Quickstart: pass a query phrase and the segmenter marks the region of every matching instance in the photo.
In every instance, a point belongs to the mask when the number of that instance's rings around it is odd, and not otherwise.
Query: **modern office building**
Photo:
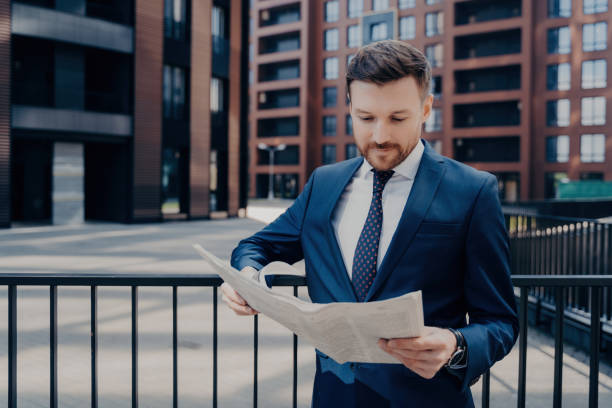
[[[1,2],[0,11],[0,226],[8,227],[13,222],[52,222],[57,224],[97,220],[128,222],[158,221],[167,218],[203,218],[218,215],[235,216],[246,204],[246,135],[248,36],[248,0],[20,0]]]
[[[344,72],[352,55],[360,45],[379,40],[393,38],[407,41],[424,51],[433,68],[432,92],[435,96],[434,109],[424,128],[424,138],[443,154],[498,176],[501,198],[510,201],[555,197],[556,184],[561,180],[598,179],[612,181],[612,143],[606,122],[612,119],[612,105],[607,79],[610,69],[611,14],[605,0],[261,0],[252,2],[250,51],[250,196],[265,197],[268,192],[269,149],[283,144],[285,149],[275,153],[275,195],[291,197],[298,193],[312,170],[319,165],[348,159],[358,154],[352,138],[352,127],[347,105]]]

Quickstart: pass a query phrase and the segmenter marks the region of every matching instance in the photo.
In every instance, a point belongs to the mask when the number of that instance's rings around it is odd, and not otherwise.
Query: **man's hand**
[[[242,316],[246,316],[258,314],[258,312],[249,306],[247,302],[228,284],[224,282],[221,286],[222,294],[222,298],[233,311],[238,315]],[[258,272],[253,268],[248,266],[240,270],[241,274],[248,274],[251,276],[255,276]]]
[[[410,338],[379,339],[378,344],[381,349],[398,359],[401,363],[414,372],[427,379],[431,379],[447,362],[456,349],[457,343],[455,336],[450,330],[436,327],[425,326],[425,332],[422,336]]]

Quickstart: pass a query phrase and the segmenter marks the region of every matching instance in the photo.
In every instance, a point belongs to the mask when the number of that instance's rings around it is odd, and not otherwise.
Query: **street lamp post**
[[[269,146],[264,143],[259,143],[257,147],[261,150],[267,150],[269,153],[269,180],[268,195],[267,200],[273,200],[274,198],[273,172],[274,160],[274,153],[277,151],[281,151],[286,148],[286,144],[281,144],[277,146]]]

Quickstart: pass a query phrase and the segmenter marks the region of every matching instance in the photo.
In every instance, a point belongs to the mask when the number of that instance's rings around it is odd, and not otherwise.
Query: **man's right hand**
[[[242,316],[246,316],[258,314],[258,312],[249,306],[247,302],[227,283],[223,283],[221,286],[222,294],[222,298],[234,312],[238,315]],[[241,273],[247,273],[253,275],[258,273],[254,268],[250,267],[246,267],[241,270]]]

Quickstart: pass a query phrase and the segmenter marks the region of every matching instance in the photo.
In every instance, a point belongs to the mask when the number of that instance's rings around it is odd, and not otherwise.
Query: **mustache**
[[[389,143],[380,144],[376,143],[373,143],[368,145],[368,149],[385,149],[392,148],[399,149],[399,147],[397,144]]]

